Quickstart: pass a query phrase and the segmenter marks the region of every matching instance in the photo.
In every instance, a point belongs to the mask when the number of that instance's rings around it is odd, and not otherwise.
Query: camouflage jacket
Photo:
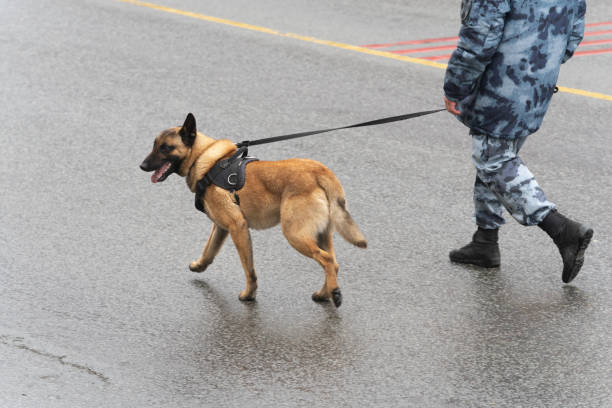
[[[458,102],[457,106],[462,115],[457,118],[472,130],[492,136],[509,139],[524,137],[538,130],[548,107],[555,87],[561,65],[571,57],[583,37],[586,6],[585,0],[462,0],[462,25],[460,29],[458,46],[451,56],[445,76],[444,91],[447,99]]]

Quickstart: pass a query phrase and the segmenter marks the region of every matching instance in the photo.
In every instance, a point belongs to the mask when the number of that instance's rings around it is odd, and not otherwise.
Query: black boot
[[[477,231],[473,234],[472,242],[461,248],[450,252],[449,257],[452,262],[471,264],[488,268],[498,267],[500,264],[500,253],[498,243],[498,229],[484,229],[479,227]]]
[[[568,283],[576,277],[580,270],[584,262],[584,254],[593,236],[593,230],[579,223],[569,219],[553,209],[538,225],[541,228],[551,237],[558,248],[563,260],[563,267],[562,278],[563,282]]]

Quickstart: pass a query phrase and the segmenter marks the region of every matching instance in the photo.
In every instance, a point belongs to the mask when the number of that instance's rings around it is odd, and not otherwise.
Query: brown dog
[[[246,166],[246,181],[244,187],[238,191],[239,202],[233,193],[215,185],[208,186],[203,199],[203,204],[207,215],[214,222],[211,234],[200,258],[190,263],[189,268],[195,272],[202,272],[212,263],[229,233],[238,251],[246,276],[246,288],[240,293],[239,300],[254,300],[256,295],[257,279],[253,263],[252,244],[248,228],[265,229],[281,223],[282,232],[288,241],[298,252],[317,261],[325,270],[325,280],[321,289],[312,295],[314,301],[325,301],[331,298],[337,307],[341,305],[342,297],[337,281],[338,265],[333,248],[332,239],[334,227],[345,240],[361,248],[367,247],[366,240],[346,209],[345,194],[339,181],[331,171],[319,162],[305,159],[291,159],[279,161],[253,161]],[[228,140],[215,140],[196,131],[195,117],[189,113],[182,127],[175,127],[162,131],[155,140],[153,149],[140,166],[143,171],[155,171],[151,178],[154,183],[163,181],[173,172],[185,177],[190,190],[195,193],[196,184],[218,160],[231,156],[236,150],[236,146]]]

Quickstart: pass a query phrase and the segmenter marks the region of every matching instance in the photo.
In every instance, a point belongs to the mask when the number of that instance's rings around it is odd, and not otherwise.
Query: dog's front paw
[[[339,288],[335,288],[331,293],[333,302],[334,304],[337,308],[341,306],[342,302],[342,296],[341,292]]]
[[[189,265],[189,269],[193,272],[197,272],[199,273],[205,271],[209,264],[207,263],[200,263],[197,261],[191,261]]]
[[[250,291],[244,290],[242,291],[241,291],[239,296],[239,300],[244,301],[254,301],[256,297],[256,291]]]

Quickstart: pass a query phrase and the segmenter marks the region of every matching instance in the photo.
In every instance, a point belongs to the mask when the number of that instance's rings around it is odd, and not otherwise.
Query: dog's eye
[[[168,153],[174,149],[174,146],[168,145],[164,143],[160,147],[160,151],[162,151],[164,153]]]

